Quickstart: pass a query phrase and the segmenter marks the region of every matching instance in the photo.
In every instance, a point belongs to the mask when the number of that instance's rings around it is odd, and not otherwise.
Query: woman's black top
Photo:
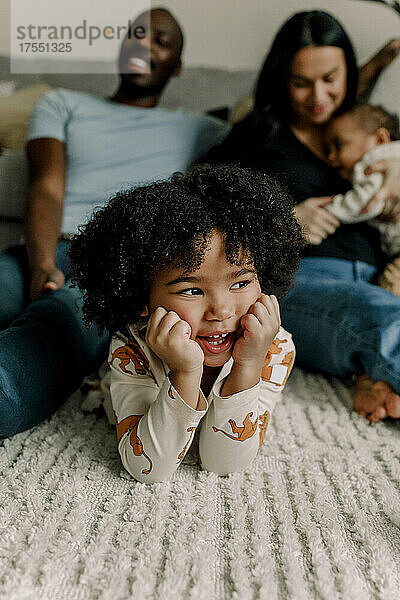
[[[312,197],[327,196],[347,192],[351,187],[350,183],[340,177],[336,171],[320,159],[297,139],[289,127],[282,127],[274,134],[265,137],[251,125],[247,127],[248,118],[234,127],[232,131],[221,145],[211,150],[205,158],[206,162],[233,162],[267,173],[273,174],[288,186],[296,204]],[[331,257],[355,261],[358,260],[379,267],[385,262],[380,247],[379,232],[365,223],[358,223],[350,225],[341,225],[334,234],[330,235],[319,245],[308,245],[304,253],[306,256]]]

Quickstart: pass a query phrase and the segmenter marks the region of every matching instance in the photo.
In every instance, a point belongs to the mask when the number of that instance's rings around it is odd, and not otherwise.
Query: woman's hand
[[[192,373],[198,371],[202,371],[203,366],[204,356],[202,349],[196,341],[190,339],[191,331],[191,327],[186,321],[182,320],[176,312],[172,311],[168,311],[162,307],[157,307],[151,315],[149,319],[146,334],[146,342],[154,353],[161,359],[166,362],[171,372],[188,373]]]
[[[242,317],[240,322],[243,333],[235,342],[232,354],[234,361],[237,366],[252,368],[261,370],[263,364],[268,350],[279,329],[281,323],[279,305],[277,299],[274,295],[269,296],[265,294],[261,294],[260,298],[251,306],[246,314]]]
[[[370,200],[364,208],[362,212],[367,212],[376,204],[380,202],[384,202],[384,208],[379,218],[380,220],[394,223],[400,220],[400,160],[383,160],[370,166],[365,169],[365,174],[368,175],[375,172],[382,173],[384,177],[381,187],[375,195]]]
[[[328,211],[323,208],[332,201],[332,196],[325,196],[310,198],[298,204],[295,208],[295,214],[297,219],[304,229],[304,234],[308,242],[314,245],[318,245],[329,235],[334,233],[340,224],[339,220]]]

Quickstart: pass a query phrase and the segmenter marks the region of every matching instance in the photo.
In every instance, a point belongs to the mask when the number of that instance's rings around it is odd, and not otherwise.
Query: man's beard
[[[157,84],[149,85],[140,85],[136,84],[135,80],[135,76],[125,74],[121,74],[121,81],[120,88],[123,93],[130,98],[135,99],[140,99],[145,97],[156,96],[160,95],[166,84],[166,82],[162,82]]]

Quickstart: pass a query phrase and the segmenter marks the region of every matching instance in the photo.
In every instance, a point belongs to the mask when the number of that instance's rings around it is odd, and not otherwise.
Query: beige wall
[[[400,19],[393,10],[375,2],[363,0],[269,0],[166,0],[159,3],[170,7],[180,19],[186,32],[187,42],[185,57],[187,64],[212,64],[225,67],[240,68],[254,67],[259,65],[277,29],[292,14],[300,10],[321,9],[329,11],[342,21],[353,40],[360,60],[365,59],[388,38],[400,35]]]
[[[183,26],[186,35],[185,64],[190,65],[211,65],[232,68],[253,68],[258,67],[277,29],[291,13],[304,9],[319,8],[327,10],[339,18],[345,25],[354,42],[360,61],[366,58],[388,38],[400,35],[400,19],[393,10],[371,1],[362,0],[321,0],[317,3],[311,0],[160,0],[160,2],[153,0],[153,6],[164,6],[169,8],[176,14]],[[0,53],[9,53],[9,4],[9,0],[0,0]],[[30,0],[34,2],[41,0]]]
[[[9,4],[11,0],[0,0],[0,54],[9,54],[9,43],[10,38],[9,31],[10,25],[9,8]]]

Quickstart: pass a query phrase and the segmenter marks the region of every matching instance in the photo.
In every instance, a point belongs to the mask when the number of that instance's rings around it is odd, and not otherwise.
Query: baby
[[[380,231],[382,248],[389,257],[396,257],[400,252],[400,223],[388,223],[372,218],[378,216],[384,208],[382,202],[376,204],[367,211],[363,210],[381,186],[383,176],[379,173],[364,174],[366,167],[382,159],[400,158],[400,141],[394,141],[399,139],[399,122],[397,116],[387,113],[382,107],[362,104],[356,106],[332,120],[327,127],[325,133],[325,143],[328,150],[328,158],[333,167],[337,169],[341,176],[352,181],[353,189],[346,193],[334,196],[332,202],[324,207],[344,223],[353,223],[367,220]],[[387,265],[379,280],[379,284],[400,297],[400,258],[398,257]]]
[[[199,453],[202,468],[223,475],[246,468],[259,452],[273,408],[280,396],[293,364],[295,353],[291,335],[280,326],[279,305],[276,297],[285,293],[291,285],[304,242],[287,193],[273,178],[236,167],[204,165],[186,175],[176,174],[171,179],[120,194],[95,214],[71,244],[71,258],[76,274],[75,281],[85,292],[84,312],[88,322],[94,322],[113,333],[109,357],[111,372],[111,400],[116,422],[119,454],[127,471],[139,481],[151,483],[168,479],[183,460],[198,431]]]

